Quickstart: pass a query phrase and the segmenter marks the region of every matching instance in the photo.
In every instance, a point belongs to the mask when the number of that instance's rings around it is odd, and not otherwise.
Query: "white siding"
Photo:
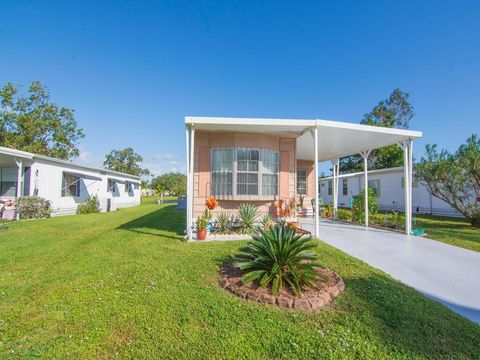
[[[111,199],[111,210],[124,207],[140,205],[140,186],[133,187],[133,193],[125,193],[125,184],[118,184],[118,191],[115,195],[107,191],[107,180],[109,177],[121,180],[134,182],[138,184],[141,181],[118,175],[111,175],[105,172],[86,169],[81,169],[76,166],[61,165],[38,159],[31,165],[30,195],[34,195],[37,188],[37,195],[50,201],[52,205],[53,216],[57,215],[72,214],[76,212],[78,204],[84,202],[91,196],[97,196],[100,203],[101,211],[107,211],[107,199]],[[85,178],[79,179],[80,189],[80,193],[78,197],[70,196],[62,196],[62,180],[64,172],[68,172],[85,175],[97,179]]]
[[[379,208],[382,210],[391,210],[404,211],[404,190],[402,186],[403,168],[397,168],[395,169],[387,169],[382,172],[369,172],[368,177],[369,180],[380,180],[380,195],[378,199]],[[460,216],[462,215],[443,201],[430,195],[425,186],[420,183],[417,187],[413,187],[412,200],[413,214],[417,213],[421,213],[450,216]],[[351,197],[358,195],[363,187],[363,174],[356,174],[349,176],[341,176],[339,183],[339,207],[349,207]],[[332,196],[328,194],[328,178],[324,179],[320,179],[320,194],[326,204],[333,202]],[[348,178],[348,196],[343,196],[342,185],[342,179]]]

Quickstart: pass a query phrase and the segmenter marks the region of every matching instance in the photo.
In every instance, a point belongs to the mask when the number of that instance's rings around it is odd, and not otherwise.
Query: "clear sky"
[[[480,133],[480,1],[250,1],[218,1],[186,2],[177,0],[156,2],[120,1],[100,4],[96,1],[24,1],[0,0],[0,85],[8,81],[27,86],[33,80],[39,80],[49,87],[55,102],[76,110],[76,118],[87,135],[81,142],[81,161],[98,165],[110,149],[131,146],[144,157],[146,166],[157,173],[184,168],[184,115],[253,117],[320,118],[358,123],[366,112],[397,88],[409,92],[416,112],[409,128],[424,131],[424,138],[415,144],[415,157],[421,157],[425,143],[435,143],[452,151],[472,133]]]

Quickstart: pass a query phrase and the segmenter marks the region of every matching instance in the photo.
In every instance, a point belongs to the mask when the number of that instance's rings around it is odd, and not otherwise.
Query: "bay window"
[[[211,192],[213,196],[228,196],[233,194],[233,173],[234,153],[234,149],[230,148],[213,148],[211,152]]]
[[[237,160],[236,162],[237,166],[237,195],[258,195],[258,190],[259,184],[258,180],[259,170],[259,150],[254,149],[238,148],[236,152]]]
[[[274,151],[264,149],[261,151],[262,173],[262,195],[267,196],[273,196],[278,195],[278,184],[279,162],[279,153]]]
[[[212,196],[222,197],[249,196],[258,197],[262,196],[267,197],[272,197],[278,194],[279,152],[264,149],[244,148],[211,148],[211,192]]]

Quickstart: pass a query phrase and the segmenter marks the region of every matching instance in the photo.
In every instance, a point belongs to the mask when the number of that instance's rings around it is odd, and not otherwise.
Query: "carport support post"
[[[190,130],[190,164],[189,162],[190,168],[190,213],[189,211],[190,217],[190,221],[188,225],[189,227],[189,240],[192,240],[192,230],[193,220],[194,198],[194,152],[195,128],[193,124],[192,123]]]
[[[17,167],[17,180],[16,195],[17,199],[22,195],[23,179],[23,173],[22,169],[23,167],[23,163],[22,159],[19,160],[15,159],[15,160]]]
[[[412,222],[411,215],[411,192],[412,182],[411,161],[412,157],[411,150],[411,140],[404,140],[401,146],[404,151],[404,185],[405,207],[405,231],[408,236],[411,232],[411,226]]]
[[[186,201],[186,236],[188,240],[191,240],[190,217],[190,200],[191,196],[190,185],[190,157],[190,129],[189,125],[186,125],[186,166],[187,178]]]
[[[332,182],[333,188],[332,194],[333,198],[333,220],[337,220],[338,201],[339,177],[339,159],[334,159],[336,160],[332,160],[333,170],[333,178]]]
[[[368,158],[372,150],[368,150],[361,153],[362,158],[363,156],[364,164],[364,191],[365,203],[364,201],[365,209],[365,226],[367,227],[369,226],[369,222],[368,191]]]
[[[413,205],[413,141],[411,138],[409,141],[409,177],[410,181],[409,194],[409,205],[410,227],[410,231],[412,231],[412,225],[413,221],[412,217]]]
[[[319,185],[318,181],[319,177],[318,152],[318,128],[319,127],[315,126],[314,131],[314,159],[315,193],[315,214],[314,212],[315,220],[315,237],[319,239]]]

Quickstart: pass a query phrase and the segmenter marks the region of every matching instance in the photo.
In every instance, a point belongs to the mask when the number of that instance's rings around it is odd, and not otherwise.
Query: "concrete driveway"
[[[321,221],[320,226],[320,236],[321,240],[381,270],[407,285],[411,286],[423,294],[443,304],[451,309],[475,322],[480,324],[480,253],[460,248],[421,237],[409,236],[391,231],[333,222]],[[304,219],[300,221],[302,228],[314,232],[314,224],[313,219]]]

